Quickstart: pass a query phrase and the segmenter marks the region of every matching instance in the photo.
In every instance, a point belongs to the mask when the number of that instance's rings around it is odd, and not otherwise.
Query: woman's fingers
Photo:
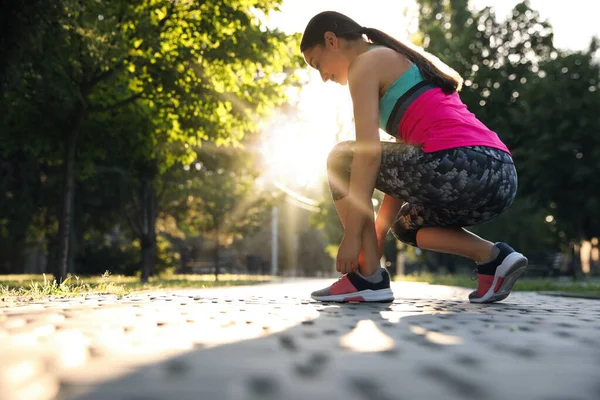
[[[358,271],[359,266],[358,261],[359,260],[336,260],[336,270],[342,274],[351,273],[349,272]]]
[[[353,272],[357,264],[356,265],[356,261],[347,261],[345,265],[347,265],[346,266],[345,270],[347,274],[348,273]]]

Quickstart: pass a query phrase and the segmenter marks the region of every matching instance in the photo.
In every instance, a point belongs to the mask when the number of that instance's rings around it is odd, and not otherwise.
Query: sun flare
[[[324,84],[316,72],[309,71],[310,80],[308,84],[303,87],[296,106],[293,110],[286,114],[278,114],[264,123],[263,138],[261,149],[268,179],[285,183],[292,186],[301,187],[315,187],[326,176],[326,163],[327,157],[333,146],[339,141],[351,138],[352,107],[347,88],[332,84]]]

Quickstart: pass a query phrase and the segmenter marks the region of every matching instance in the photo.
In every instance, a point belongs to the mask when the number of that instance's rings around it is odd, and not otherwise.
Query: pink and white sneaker
[[[503,300],[509,295],[515,283],[525,270],[527,266],[528,262],[527,258],[522,254],[516,251],[506,243],[499,242],[494,245],[500,250],[498,255],[495,260],[483,265],[479,265],[473,272],[477,272],[478,288],[469,295],[470,302],[475,303],[491,303]]]
[[[316,291],[311,294],[312,298],[318,301],[329,302],[382,302],[386,303],[394,301],[394,296],[390,286],[390,278],[386,269],[382,268],[375,274],[381,274],[381,280],[376,283],[371,282],[360,275],[354,272],[343,275],[334,283],[329,287]]]

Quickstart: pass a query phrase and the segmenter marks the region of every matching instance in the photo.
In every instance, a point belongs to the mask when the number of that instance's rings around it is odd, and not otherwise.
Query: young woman
[[[478,288],[468,296],[471,302],[486,303],[504,300],[527,265],[527,259],[504,242],[492,243],[471,233],[463,228],[491,220],[510,206],[517,192],[517,174],[510,152],[497,135],[470,113],[457,95],[463,81],[457,73],[430,55],[412,48],[375,29],[363,27],[343,14],[327,11],[314,16],[307,25],[301,43],[301,50],[307,63],[319,71],[324,82],[332,81],[342,85],[348,84],[353,103],[356,140],[337,144],[328,157],[328,179],[334,203],[344,228],[344,237],[339,247],[336,264],[342,276],[330,287],[311,293],[314,299],[322,301],[366,301],[388,302],[393,300],[389,274],[379,265],[384,238],[390,228],[399,241],[419,248],[468,257],[477,263]],[[375,222],[371,199],[375,187],[386,194]],[[396,138],[396,142],[379,142],[379,127]]]

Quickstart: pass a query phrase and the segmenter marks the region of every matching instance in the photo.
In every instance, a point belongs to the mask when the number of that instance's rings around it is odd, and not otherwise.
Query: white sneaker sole
[[[391,288],[385,288],[387,289],[373,290],[369,289],[361,291],[350,293],[338,295],[322,296],[311,296],[314,300],[326,302],[346,302],[350,301],[371,302],[391,302],[395,299]],[[361,297],[364,300],[360,300]]]
[[[497,268],[492,285],[482,297],[470,299],[470,302],[475,303],[490,303],[504,300],[510,293],[514,285],[526,268],[528,261],[526,257],[523,254],[515,252],[507,256],[503,261],[501,265]],[[500,278],[505,278],[496,292],[494,292]]]

